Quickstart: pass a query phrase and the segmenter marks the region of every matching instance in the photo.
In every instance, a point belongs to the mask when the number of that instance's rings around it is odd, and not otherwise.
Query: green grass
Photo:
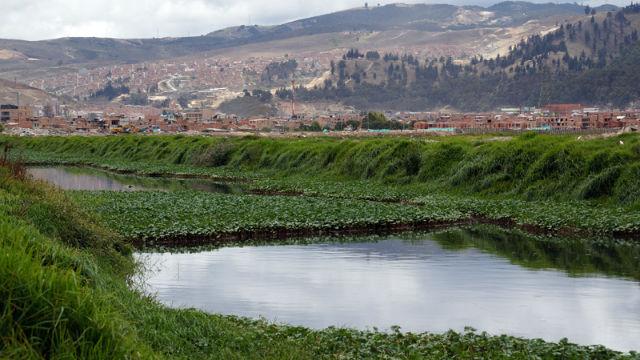
[[[135,330],[113,304],[113,295],[108,289],[111,276],[123,278],[135,268],[127,254],[127,247],[114,237],[92,224],[93,219],[72,205],[63,195],[48,188],[8,178],[4,169],[0,169],[0,238],[2,249],[0,257],[0,334],[0,357],[7,358],[140,358],[150,354],[148,347],[138,341]]]
[[[120,171],[150,175],[195,176],[252,180],[244,186],[265,193],[298,193],[327,200],[270,198],[281,206],[296,209],[293,219],[269,215],[267,210],[259,210],[255,218],[240,216],[220,196],[204,202],[198,194],[182,194],[183,198],[204,203],[201,212],[189,208],[189,203],[171,194],[141,195],[164,210],[167,215],[144,213],[144,208],[137,208],[136,201],[119,200],[122,204],[109,206],[109,197],[120,199],[118,194],[87,196],[81,201],[106,216],[106,220],[129,237],[212,234],[218,231],[230,231],[219,222],[230,222],[240,230],[254,230],[259,219],[267,229],[278,225],[300,228],[308,225],[295,214],[305,214],[313,228],[323,224],[327,227],[344,226],[350,219],[359,223],[378,224],[386,219],[374,209],[386,209],[386,205],[374,205],[361,200],[381,202],[397,201],[417,205],[389,207],[390,221],[397,221],[401,213],[407,215],[407,221],[419,220],[457,220],[477,216],[492,220],[511,222],[545,231],[638,236],[640,232],[640,137],[633,134],[579,141],[574,136],[559,136],[526,134],[506,141],[489,136],[461,137],[348,139],[320,138],[301,139],[219,138],[175,136],[64,137],[30,138],[0,138],[0,142],[10,142],[14,145],[13,156],[32,162],[47,164],[84,164]],[[352,207],[338,223],[329,215],[337,209],[332,202]],[[251,206],[241,201],[239,207],[250,213]],[[199,219],[188,219],[178,215],[182,211]],[[256,206],[265,206],[265,199],[255,198]],[[222,213],[223,209],[237,217],[231,219]],[[171,201],[182,206],[181,210],[170,206]],[[179,220],[173,222],[167,220],[169,213]],[[115,211],[131,215],[125,219]],[[157,228],[145,228],[148,221]]]
[[[11,178],[5,169],[0,169],[0,358],[45,358],[58,359],[91,358],[103,359],[124,358],[230,359],[258,358],[263,359],[323,359],[394,358],[417,359],[427,358],[556,359],[584,359],[639,358],[635,353],[624,355],[600,346],[579,346],[563,341],[556,343],[505,336],[494,336],[475,332],[435,334],[415,334],[396,331],[388,333],[331,328],[319,331],[221,315],[210,315],[194,310],[176,310],[167,308],[131,289],[130,276],[136,272],[129,249],[118,237],[96,224],[99,220],[74,205],[74,200],[45,184]]]
[[[480,137],[400,138],[350,139],[320,138],[298,139],[220,138],[174,136],[129,136],[92,138],[88,137],[2,138],[0,142],[12,141],[16,146],[15,153],[24,156],[26,160],[48,163],[66,162],[92,164],[124,169],[137,169],[145,173],[190,173],[194,174],[276,178],[294,175],[310,175],[320,179],[363,180],[390,185],[422,184],[433,190],[490,196],[505,196],[531,200],[596,200],[614,205],[639,206],[640,182],[637,177],[640,167],[640,136],[632,134],[589,140],[578,140],[573,136],[559,136],[527,134],[505,141],[498,141],[488,136]]]

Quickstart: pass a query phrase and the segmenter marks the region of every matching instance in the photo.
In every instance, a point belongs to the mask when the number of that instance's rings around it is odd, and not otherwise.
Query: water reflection
[[[583,239],[536,236],[518,231],[511,231],[499,227],[487,225],[477,225],[472,227],[448,230],[436,233],[432,236],[440,245],[449,250],[458,250],[470,248],[475,248],[510,259],[512,263],[535,269],[561,269],[574,276],[593,274],[603,274],[622,277],[627,277],[640,280],[640,243],[629,241],[623,241],[610,238],[593,238]],[[414,235],[408,234],[403,237],[409,239]]]
[[[102,190],[121,191],[158,190],[168,191],[191,190],[220,193],[240,193],[244,190],[239,186],[202,179],[153,178],[119,174],[94,169],[77,167],[29,167],[28,172],[33,178],[46,181],[65,190],[83,190],[98,191]]]
[[[467,243],[463,246],[450,246],[453,232],[445,235],[413,237],[410,241],[393,236],[377,242],[223,248],[216,251],[187,254],[138,254],[149,264],[155,264],[156,271],[148,274],[149,291],[156,292],[162,302],[179,307],[195,307],[212,312],[255,317],[263,316],[272,320],[320,328],[333,325],[365,328],[375,326],[383,329],[398,324],[405,330],[442,332],[449,329],[462,330],[467,325],[490,333],[543,338],[554,342],[563,337],[582,344],[602,344],[620,350],[640,349],[640,287],[637,281],[601,276],[572,277],[561,271],[524,268],[506,259]]]

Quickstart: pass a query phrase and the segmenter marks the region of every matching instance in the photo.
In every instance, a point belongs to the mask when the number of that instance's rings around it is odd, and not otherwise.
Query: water
[[[118,191],[160,190],[167,191],[192,190],[220,193],[239,193],[243,191],[240,186],[217,182],[210,180],[200,179],[155,178],[121,174],[88,168],[62,166],[58,167],[29,167],[28,172],[33,178],[46,181],[65,190]]]
[[[160,301],[173,307],[195,307],[209,312],[244,316],[318,328],[338,326],[387,329],[397,324],[405,331],[429,332],[462,331],[466,325],[493,334],[503,334],[556,341],[566,337],[573,342],[587,345],[600,344],[622,351],[640,350],[640,282],[633,279],[592,273],[572,276],[562,269],[539,265],[541,261],[527,262],[531,267],[515,265],[511,259],[471,246],[452,248],[451,241],[424,234],[420,239],[408,241],[393,237],[377,242],[330,243],[313,245],[254,246],[186,254],[153,253],[136,255],[151,267],[146,275],[148,291],[155,293]],[[492,240],[482,239],[483,245]]]

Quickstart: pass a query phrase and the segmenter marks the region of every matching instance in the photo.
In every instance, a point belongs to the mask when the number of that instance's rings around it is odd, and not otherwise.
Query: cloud
[[[257,0],[96,0],[89,1],[77,0],[3,0],[2,15],[0,22],[0,38],[35,40],[74,36],[95,37],[136,38],[200,35],[222,28],[243,24],[270,25],[364,5],[365,0],[313,0],[293,1],[273,0],[269,1]],[[432,0],[427,2],[433,2],[459,4],[487,4],[490,0],[462,0],[442,1]],[[411,3],[424,2],[410,0],[405,2]],[[378,1],[369,1],[372,5]]]

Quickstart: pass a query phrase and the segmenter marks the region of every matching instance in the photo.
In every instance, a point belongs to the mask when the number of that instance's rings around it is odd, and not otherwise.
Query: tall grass
[[[116,250],[121,247],[116,239],[99,232],[97,226],[88,224],[79,210],[73,210],[69,200],[42,184],[34,184],[11,177],[10,167],[0,167],[0,272],[0,358],[139,358],[149,353],[147,347],[138,341],[134,329],[113,306],[113,299],[108,289],[113,276],[122,276],[133,269],[132,262]]]
[[[436,189],[474,194],[506,195],[538,200],[547,199],[598,199],[612,203],[637,204],[640,187],[637,180],[637,170],[640,163],[640,136],[632,134],[588,140],[579,140],[571,136],[560,136],[527,134],[505,141],[484,137],[343,139],[325,138],[301,139],[272,139],[251,137],[234,139],[178,136],[159,136],[155,137],[129,136],[96,138],[78,137],[59,137],[15,139],[19,153],[45,161],[64,161],[101,164],[116,162],[174,165],[188,165],[230,170],[267,173],[273,176],[306,175],[329,179],[360,179],[388,184],[431,184]]]

